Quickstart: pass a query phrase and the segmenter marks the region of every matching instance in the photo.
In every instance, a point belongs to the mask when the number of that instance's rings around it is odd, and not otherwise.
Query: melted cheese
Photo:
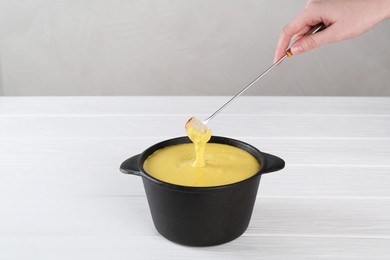
[[[190,139],[194,144],[195,152],[196,154],[196,158],[193,164],[194,167],[204,167],[206,166],[204,156],[205,147],[206,143],[210,140],[211,136],[211,130],[207,128],[207,130],[201,132],[197,129],[190,127],[186,127],[187,134]]]
[[[241,149],[229,145],[214,143],[206,143],[204,153],[205,167],[193,167],[196,157],[193,143],[180,144],[166,147],[155,152],[144,162],[144,169],[152,176],[162,181],[178,185],[198,187],[205,187],[225,185],[241,181],[246,179],[257,173],[260,168],[258,161],[249,153]]]
[[[156,151],[145,160],[143,167],[149,174],[157,179],[170,183],[184,186],[203,187],[217,186],[229,184],[241,181],[251,177],[259,171],[260,167],[259,163],[252,155],[245,151],[236,147],[223,144],[213,143],[208,143],[211,137],[211,130],[205,126],[202,122],[193,117],[186,122],[186,130],[189,137],[193,143],[181,144],[166,147]]]

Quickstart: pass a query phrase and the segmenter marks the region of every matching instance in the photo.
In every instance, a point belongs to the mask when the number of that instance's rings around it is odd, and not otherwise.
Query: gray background
[[[306,1],[298,0],[234,0],[144,0],[136,1],[126,0],[0,0],[0,95],[233,95],[272,64],[275,45],[282,27],[304,7]],[[390,20],[382,23],[369,32],[355,39],[322,47],[314,51],[291,58],[269,74],[262,82],[248,91],[246,95],[293,95],[390,96]]]

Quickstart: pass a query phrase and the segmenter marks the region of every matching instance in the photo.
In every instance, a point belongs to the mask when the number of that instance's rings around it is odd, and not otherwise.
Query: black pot
[[[225,144],[240,148],[250,153],[259,161],[261,168],[254,176],[239,182],[222,186],[208,187],[193,187],[183,186],[167,183],[150,176],[143,168],[144,161],[155,151],[168,146],[192,142],[185,136],[164,141],[154,145],[143,152],[124,161],[120,167],[121,172],[141,176],[142,178],[154,225],[159,233],[167,239],[177,243],[192,246],[207,246],[216,245],[228,242],[242,235],[248,227],[255,201],[260,180],[262,174],[283,169],[285,164],[283,160],[275,156],[261,152],[254,147],[241,141],[223,137],[213,136],[209,142]]]

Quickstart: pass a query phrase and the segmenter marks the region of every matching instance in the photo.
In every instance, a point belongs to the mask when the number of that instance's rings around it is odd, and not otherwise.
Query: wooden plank
[[[381,199],[370,199],[314,198],[304,197],[302,198],[262,198],[258,199],[254,210],[252,221],[248,231],[249,234],[278,234],[281,236],[314,236],[345,237],[366,238],[371,237],[380,238],[390,238],[390,220],[388,217],[390,213],[390,202],[389,198]]]
[[[262,176],[258,197],[285,197],[290,198],[295,197],[299,197],[303,198],[308,197],[326,197],[335,198],[339,197],[360,199],[361,198],[390,198],[390,191],[389,187],[390,183],[390,167],[383,168],[379,167],[378,168],[335,166],[328,167],[292,166],[288,166],[283,170],[276,173],[269,174]]]
[[[0,196],[130,196],[145,195],[140,177],[125,175],[119,172],[119,167],[122,161],[141,152],[149,146],[161,140],[147,139],[138,140],[134,139],[26,139],[16,140],[1,140],[0,153]],[[263,175],[259,196],[296,196],[335,197],[339,196],[348,197],[388,197],[390,193],[390,160],[390,141],[355,140],[269,140],[252,139],[247,141],[267,152],[277,155],[285,159],[286,163],[286,168],[279,172]]]
[[[73,170],[43,167],[32,168],[28,166],[22,167],[0,167],[2,174],[0,185],[0,197],[47,196],[51,197],[64,196],[144,196],[145,194],[142,182],[140,177],[121,174],[118,169],[119,165],[102,165],[92,169],[78,162],[74,162],[78,166]],[[355,167],[296,167],[292,166],[276,173],[264,175],[261,181],[258,197],[281,197],[285,198],[298,197],[316,197],[320,198],[327,197],[336,198],[340,197],[357,199],[364,198],[390,198],[390,179],[389,168],[374,168],[369,170],[365,168]]]
[[[0,236],[0,247],[2,251],[1,255],[8,259],[39,259],[43,260],[62,259],[92,259],[96,260],[117,259],[164,259],[169,260],[214,259],[218,260],[235,259],[286,260],[319,259],[323,260],[346,259],[365,260],[369,259],[382,260],[387,260],[390,254],[389,239],[375,238],[296,237],[252,236],[243,236],[227,244],[211,247],[187,247],[175,244],[157,235],[135,236],[131,234],[118,236],[109,234],[103,235],[68,235],[64,236],[40,234],[34,235],[23,234],[15,236]]]
[[[54,167],[66,169],[70,171],[78,169],[79,165],[85,165],[85,169],[90,167],[94,170],[96,166],[108,164],[116,167],[125,159],[140,153],[155,143],[163,141],[159,138],[141,139],[100,139],[21,139],[1,140],[0,153],[1,166],[15,166],[44,167],[41,169],[50,170]],[[288,166],[327,167],[332,166],[361,167],[369,169],[377,167],[390,167],[390,140],[337,140],[314,140],[296,139],[278,140],[244,138],[240,139],[249,143],[265,152],[274,154],[284,159]]]
[[[229,96],[195,96],[191,97],[167,96],[157,96],[98,97],[73,97],[0,97],[0,115],[30,115],[34,116],[41,115],[151,115],[156,114],[187,115],[208,116],[232,97]],[[318,115],[325,114],[348,115],[377,115],[381,114],[388,115],[390,110],[390,106],[389,97],[264,97],[242,96],[229,106],[223,113],[226,114],[256,114],[265,115],[269,114],[274,115],[286,114],[293,115]]]
[[[86,196],[84,197],[24,197],[0,198],[0,207],[7,210],[1,212],[0,234],[15,235],[56,235],[60,236],[75,235],[128,235],[141,236],[157,234],[153,226],[147,201],[145,197],[92,197]],[[381,238],[390,239],[390,206],[389,199],[363,199],[355,200],[339,198],[258,198],[254,210],[246,235],[253,236],[330,237]]]
[[[149,116],[46,116],[42,117],[26,116],[20,116],[0,117],[0,139],[17,138],[100,138],[154,138],[159,137],[164,138],[185,135],[184,125],[190,116],[153,115]],[[374,139],[381,138],[390,139],[390,115],[375,116],[305,115],[285,116],[287,115],[222,115],[211,122],[210,127],[214,135],[229,136],[243,136],[247,138],[364,138]]]
[[[7,210],[2,212],[0,227],[0,241],[1,255],[8,259],[28,257],[36,257],[40,259],[51,259],[60,255],[59,259],[73,258],[78,257],[99,259],[129,257],[135,258],[182,259],[197,259],[201,257],[216,259],[242,258],[249,259],[336,259],[341,258],[368,259],[375,254],[375,259],[386,259],[390,253],[390,221],[388,216],[390,209],[388,200],[372,199],[367,200],[319,199],[258,199],[255,207],[250,225],[246,233],[235,241],[221,246],[205,248],[190,248],[177,245],[166,240],[157,233],[153,226],[146,199],[142,197],[105,197],[95,198],[87,197],[63,198],[59,197],[49,198],[40,197],[36,198],[0,198],[0,207]]]

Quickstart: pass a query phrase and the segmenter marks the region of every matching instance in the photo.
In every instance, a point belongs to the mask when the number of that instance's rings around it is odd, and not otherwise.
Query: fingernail
[[[291,50],[294,55],[297,54],[298,54],[302,52],[302,46],[298,45],[295,45],[291,47]]]

